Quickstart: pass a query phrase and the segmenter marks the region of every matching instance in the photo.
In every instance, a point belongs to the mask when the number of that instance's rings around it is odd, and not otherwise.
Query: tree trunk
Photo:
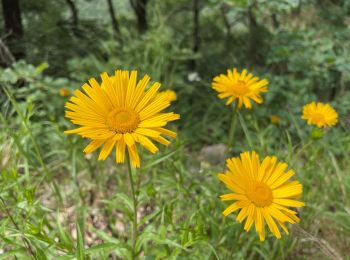
[[[279,28],[280,24],[277,18],[277,17],[276,13],[272,13],[274,14],[271,14],[271,17],[274,29],[275,29]]]
[[[139,33],[142,34],[146,32],[148,28],[147,20],[147,16],[146,7],[148,0],[130,0],[130,3],[137,17],[137,21],[138,29]]]
[[[253,9],[255,5],[253,3],[248,9],[248,16],[249,28],[250,34],[249,32],[248,46],[247,61],[249,61],[248,64],[255,65],[264,66],[266,59],[266,54],[268,51],[269,44],[267,39],[271,39],[271,36],[269,32],[263,25],[259,25],[255,15]]]
[[[11,66],[12,63],[15,62],[15,59],[10,51],[3,41],[0,38],[0,66],[4,67],[8,67]]]
[[[78,35],[78,23],[79,25],[78,10],[74,2],[74,0],[66,0],[67,3],[71,11],[71,17],[73,33],[76,35]]]
[[[199,50],[200,43],[199,24],[199,11],[200,13],[199,6],[199,0],[193,0],[193,45],[192,50],[195,55]],[[194,71],[197,69],[197,64],[195,59],[192,59],[190,62],[190,68],[193,72]]]
[[[231,29],[231,26],[227,16],[227,12],[229,11],[229,6],[225,3],[220,6],[221,16],[222,16],[226,31],[226,38],[229,38],[230,33]]]
[[[109,11],[111,18],[113,29],[116,35],[117,39],[119,39],[119,40],[122,45],[122,35],[121,33],[119,24],[115,14],[115,11],[113,5],[112,0],[107,0],[107,4],[108,4]]]
[[[5,32],[8,36],[7,39],[8,45],[15,58],[19,59],[23,58],[25,54],[23,46],[21,40],[23,37],[23,30],[19,0],[2,0],[2,5],[4,20],[5,24],[4,25]]]

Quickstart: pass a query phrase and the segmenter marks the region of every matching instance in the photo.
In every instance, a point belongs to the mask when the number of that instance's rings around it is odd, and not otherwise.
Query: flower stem
[[[237,120],[237,108],[235,105],[232,110],[232,114],[231,123],[230,127],[228,140],[227,147],[228,151],[230,151],[232,150],[231,146],[233,145],[233,140],[236,128]]]
[[[133,221],[132,240],[132,259],[136,259],[137,254],[136,250],[137,230],[137,198],[135,192],[134,184],[132,174],[131,163],[130,158],[128,153],[127,155],[127,159],[128,171],[130,183],[131,193],[132,193],[133,207],[134,212],[133,217]]]
[[[303,155],[303,154],[306,150],[306,148],[307,148],[313,144],[314,142],[314,140],[310,139],[307,143],[302,146],[298,151],[295,151],[295,153],[293,157],[294,157],[292,161],[292,162],[291,166],[292,164],[294,167],[295,162],[300,159],[299,157]]]

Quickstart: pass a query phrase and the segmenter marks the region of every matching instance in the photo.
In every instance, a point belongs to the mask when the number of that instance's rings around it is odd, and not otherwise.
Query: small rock
[[[201,149],[200,153],[199,158],[201,161],[207,162],[214,165],[225,163],[225,160],[228,155],[227,154],[227,150],[226,145],[222,144],[216,144],[214,145],[205,146]]]

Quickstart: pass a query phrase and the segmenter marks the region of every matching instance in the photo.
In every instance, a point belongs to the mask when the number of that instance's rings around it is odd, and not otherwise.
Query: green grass
[[[181,115],[181,119],[169,125],[179,135],[169,147],[162,147],[155,156],[141,149],[142,167],[132,175],[136,187],[137,205],[138,238],[135,245],[140,259],[350,259],[350,66],[349,1],[341,0],[305,1],[253,0],[167,1],[147,0],[147,11],[148,31],[140,35],[137,29],[137,15],[129,3],[137,0],[112,1],[121,32],[118,36],[114,33],[106,1],[75,0],[79,20],[77,29],[73,26],[68,1],[38,0],[20,2],[24,38],[12,37],[5,28],[0,28],[1,40],[13,54],[23,47],[25,60],[17,61],[5,68],[0,56],[0,259],[132,259],[132,225],[134,218],[134,202],[131,198],[127,166],[114,164],[114,153],[105,162],[99,162],[97,152],[87,156],[82,152],[88,141],[76,136],[66,136],[63,131],[74,127],[64,116],[64,105],[67,100],[58,94],[61,87],[74,91],[91,77],[97,77],[102,72],[113,73],[115,69],[137,70],[140,76],[146,73],[163,84],[161,90],[173,89],[179,97],[170,109]],[[229,205],[218,198],[228,191],[216,176],[225,168],[225,159],[253,149],[262,157],[273,154],[290,165],[304,189],[302,199],[307,205],[299,211],[301,223],[287,226],[291,234],[277,241],[270,233],[263,243],[254,231],[246,233],[233,215],[223,218],[222,211]],[[264,103],[251,109],[239,111],[232,149],[225,153],[232,112],[209,86],[213,77],[231,67],[246,68],[254,74],[269,81],[269,91],[263,94]],[[339,114],[339,124],[326,132],[322,139],[309,139],[313,129],[300,118],[302,106],[311,101],[330,102]],[[279,126],[270,123],[271,114],[282,118]],[[196,16],[200,22],[195,26]]]
[[[230,114],[222,102],[213,98],[213,103],[204,115],[193,121],[188,113],[178,122],[172,124],[174,129],[178,128],[179,136],[170,146],[154,156],[142,151],[142,168],[133,173],[138,204],[138,229],[139,235],[136,245],[139,256],[145,259],[342,259],[349,259],[350,235],[350,164],[349,160],[350,138],[345,124],[341,123],[335,128],[329,130],[322,139],[311,140],[309,134],[312,129],[303,122],[297,113],[288,112],[279,126],[269,124],[268,117],[260,117],[256,110],[239,112],[232,156],[252,148],[262,156],[275,155],[289,164],[295,170],[298,179],[304,186],[303,199],[307,205],[299,211],[301,222],[289,227],[291,234],[277,241],[270,233],[265,242],[259,242],[257,234],[252,230],[247,234],[232,215],[224,219],[221,213],[227,205],[217,197],[227,191],[217,178],[217,173],[223,171],[225,158],[218,158],[221,163],[215,164],[199,151],[202,147],[211,148],[211,144],[226,143]],[[82,151],[86,141],[74,136],[64,136],[63,131],[70,127],[63,113],[63,98],[55,103],[55,109],[49,112],[46,107],[45,99],[19,99],[20,93],[2,85],[7,98],[1,110],[0,155],[0,197],[1,215],[0,237],[1,259],[127,259],[131,257],[131,231],[133,216],[133,208],[126,165],[115,165],[112,155],[104,162],[98,162],[96,154],[85,156]],[[186,110],[180,96],[179,102],[175,104],[174,110]]]

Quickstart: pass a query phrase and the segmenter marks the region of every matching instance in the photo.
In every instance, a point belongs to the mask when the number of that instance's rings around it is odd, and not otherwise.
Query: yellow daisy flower
[[[66,97],[70,96],[70,90],[66,88],[62,87],[61,89],[60,87],[59,93],[61,97]]]
[[[166,91],[159,92],[158,96],[159,96],[169,101],[170,102],[176,101],[177,100],[177,96],[175,91],[171,90],[164,90]]]
[[[220,197],[222,201],[236,201],[224,210],[223,215],[227,216],[235,211],[240,210],[236,218],[241,224],[246,219],[244,230],[249,231],[254,223],[261,241],[265,240],[265,222],[270,230],[278,239],[282,237],[276,221],[286,234],[289,233],[284,223],[288,222],[293,224],[300,221],[297,214],[294,210],[289,209],[288,207],[304,207],[304,203],[295,199],[301,196],[302,192],[302,185],[297,181],[289,181],[291,177],[295,174],[293,170],[285,172],[288,166],[286,163],[277,162],[277,157],[266,157],[261,163],[258,155],[254,151],[241,153],[239,157],[234,157],[227,160],[227,165],[228,169],[225,173],[221,173],[217,176],[233,193],[222,195]]]
[[[131,159],[133,168],[140,167],[140,161],[139,154],[137,150],[137,142],[152,153],[156,153],[159,150],[151,140],[158,142],[164,145],[168,145],[171,143],[161,135],[176,138],[176,133],[165,128],[168,122],[180,119],[179,115],[172,112],[166,113],[161,113],[161,111],[170,106],[170,102],[158,96],[157,93],[160,87],[160,83],[156,82],[146,91],[146,88],[150,80],[150,76],[146,75],[137,83],[137,71],[125,71],[117,70],[114,77],[111,77],[106,73],[101,74],[102,83],[100,84],[93,78],[87,83],[82,86],[85,94],[81,90],[76,90],[73,97],[66,104],[66,117],[70,119],[73,123],[82,127],[70,130],[64,132],[68,134],[77,134],[92,140],[83,151],[88,154],[94,151],[100,147],[102,147],[98,160],[105,160],[115,146],[116,148],[116,163],[123,163],[125,159],[125,152],[126,148]]]
[[[267,92],[268,90],[267,86],[269,82],[265,79],[261,80],[257,77],[255,77],[245,69],[240,73],[237,72],[236,68],[234,68],[233,71],[227,69],[227,75],[221,74],[218,76],[214,77],[212,84],[212,88],[218,92],[218,98],[223,99],[228,98],[226,105],[229,105],[237,99],[238,101],[238,108],[240,108],[244,105],[246,108],[251,109],[252,107],[250,100],[252,100],[259,104],[260,104],[264,101],[260,95],[261,92]]]
[[[310,102],[312,103],[306,104],[303,108],[303,112],[302,119],[305,119],[309,125],[315,125],[320,128],[329,127],[336,125],[338,121],[338,115],[334,108],[329,105],[330,104],[325,104],[320,102],[316,103],[314,102]]]

